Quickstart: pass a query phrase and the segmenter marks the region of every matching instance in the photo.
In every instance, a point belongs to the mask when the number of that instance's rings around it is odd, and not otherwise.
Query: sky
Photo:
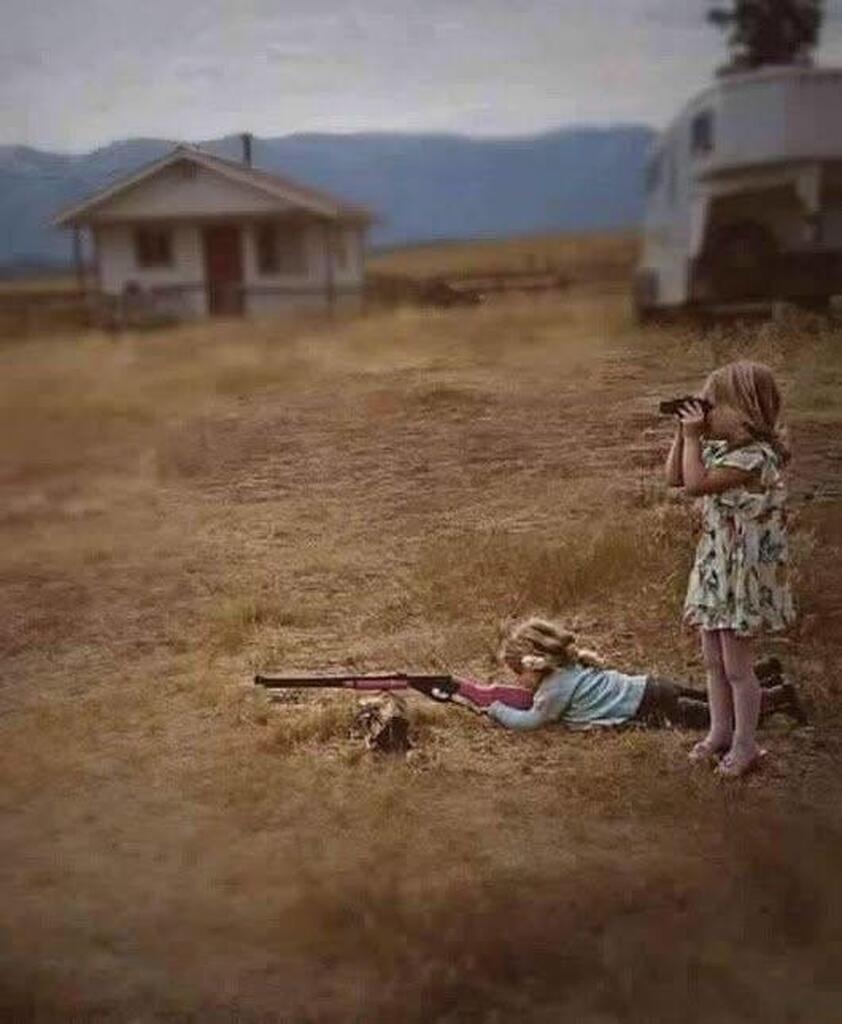
[[[194,142],[248,130],[264,138],[297,132],[440,131],[482,136],[525,135],[567,125],[637,123],[661,128],[689,96],[705,86],[727,53],[723,35],[704,21],[708,0],[141,0],[0,0],[0,144],[22,144],[61,152],[85,152],[118,139],[143,136]],[[842,0],[826,0],[827,15],[818,61],[842,65]]]

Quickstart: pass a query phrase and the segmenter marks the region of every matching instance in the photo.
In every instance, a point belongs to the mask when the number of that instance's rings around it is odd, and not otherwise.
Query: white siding
[[[842,158],[842,74],[825,70],[799,71],[779,70],[757,73],[752,80],[723,78],[719,84],[691,103],[676,122],[675,128],[684,132],[689,143],[690,124],[697,113],[708,108],[714,112],[714,148],[708,156],[692,158],[693,172],[705,175],[730,167],[830,157]]]
[[[170,305],[189,314],[203,314],[206,310],[203,257],[200,230],[196,225],[174,223],[172,227],[172,265],[165,267],[137,267],[133,225],[104,225],[97,227],[96,234],[101,290],[107,295],[121,295],[129,282],[136,282],[142,290],[159,289],[172,289],[169,299]]]
[[[223,176],[187,162],[175,164],[122,193],[100,207],[93,216],[98,221],[147,218],[170,217],[176,212],[184,217],[240,216],[276,212],[285,208],[283,201],[269,196],[250,186],[226,180]],[[189,177],[185,171],[186,165],[194,169]]]
[[[842,158],[842,73],[816,76],[800,76],[792,85],[787,97],[786,118],[786,146],[788,154],[811,158],[823,156]]]
[[[658,184],[647,196],[647,202],[641,266],[658,268],[660,302],[672,304],[683,301],[687,290],[689,250],[696,220],[704,211],[694,207],[691,201],[693,184],[689,170],[689,122],[685,121],[666,131],[659,141],[661,168]]]
[[[324,312],[329,307],[324,293],[315,292],[311,294],[288,294],[256,293],[247,295],[247,313],[256,316],[271,316],[279,314],[315,312]],[[363,298],[361,290],[351,293],[337,295],[333,304],[333,310],[340,312],[356,312],[362,308]]]
[[[300,274],[279,273],[269,274],[259,272],[257,253],[257,224],[250,224],[246,230],[244,277],[246,288],[255,292],[248,297],[249,310],[275,305],[276,301],[270,293],[274,289],[284,293],[286,303],[295,299],[311,307],[315,296],[320,303],[326,299],[330,277],[328,263],[328,231],[341,238],[346,248],[346,265],[341,267],[334,258],[333,271],[333,287],[338,294],[362,289],[364,273],[364,258],[362,232],[359,227],[348,225],[329,227],[323,223],[315,222],[299,228],[305,235],[306,270]],[[279,221],[277,231],[285,230],[283,223]]]
[[[281,287],[285,289],[311,289],[324,283],[321,249],[322,230],[318,223],[300,224],[293,229],[304,232],[305,269],[301,274],[281,273],[268,274],[259,272],[257,250],[257,233],[260,226],[254,222],[245,227],[244,280],[247,287],[266,288]],[[277,221],[278,233],[291,229],[282,221]]]
[[[785,109],[787,90],[786,83],[781,81],[760,81],[737,85],[717,92],[711,103],[702,105],[690,114],[685,133],[688,137],[693,116],[701,109],[713,110],[713,149],[708,156],[690,158],[696,173],[703,173],[715,167],[775,160],[785,150],[786,132]]]
[[[337,284],[343,287],[362,287],[364,268],[363,235],[358,227],[350,225],[343,225],[337,229],[340,239],[340,244],[345,245],[346,257],[346,265],[344,269],[337,267],[335,272]]]
[[[361,232],[359,228],[351,225],[319,225],[314,247],[316,251],[320,276],[325,281],[328,276],[328,258],[331,253],[333,282],[337,289],[353,289],[362,287],[364,273],[364,264]],[[336,241],[335,245],[346,245],[347,262],[344,267],[338,265],[331,241],[331,235]]]

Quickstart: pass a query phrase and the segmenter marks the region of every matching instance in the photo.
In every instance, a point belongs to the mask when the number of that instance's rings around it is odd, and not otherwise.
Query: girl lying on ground
[[[531,730],[556,721],[575,729],[636,724],[654,727],[672,726],[706,730],[711,722],[706,692],[647,675],[631,675],[609,668],[593,652],[576,648],[573,634],[557,623],[533,616],[510,627],[501,645],[500,660],[517,676],[517,687],[484,686],[469,680],[460,680],[459,696],[506,728]],[[761,717],[780,711],[802,724],[807,720],[793,685],[781,679],[779,663],[774,659],[755,669],[763,683]]]

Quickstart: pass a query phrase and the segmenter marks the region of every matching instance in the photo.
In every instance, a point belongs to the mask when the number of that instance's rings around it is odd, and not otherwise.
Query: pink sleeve
[[[496,701],[513,708],[526,710],[532,707],[533,699],[533,692],[523,687],[512,685],[493,684],[487,685],[474,680],[460,679],[458,694],[480,707],[487,707]]]

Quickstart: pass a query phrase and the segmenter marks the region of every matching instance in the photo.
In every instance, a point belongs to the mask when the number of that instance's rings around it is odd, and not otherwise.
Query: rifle
[[[474,708],[487,707],[496,700],[515,708],[524,709],[531,707],[533,694],[520,686],[502,685],[485,685],[466,679],[458,679],[448,674],[425,674],[402,672],[327,674],[306,674],[296,675],[268,672],[255,675],[254,683],[268,690],[340,688],[366,692],[389,692],[413,689],[440,703],[458,703]]]
[[[387,692],[413,689],[438,702],[449,702],[458,694],[459,684],[452,676],[441,674],[418,674],[402,672],[394,672],[359,674],[314,674],[292,675],[271,672],[256,675],[253,682],[271,691],[303,688],[307,689],[338,688],[369,692]]]

